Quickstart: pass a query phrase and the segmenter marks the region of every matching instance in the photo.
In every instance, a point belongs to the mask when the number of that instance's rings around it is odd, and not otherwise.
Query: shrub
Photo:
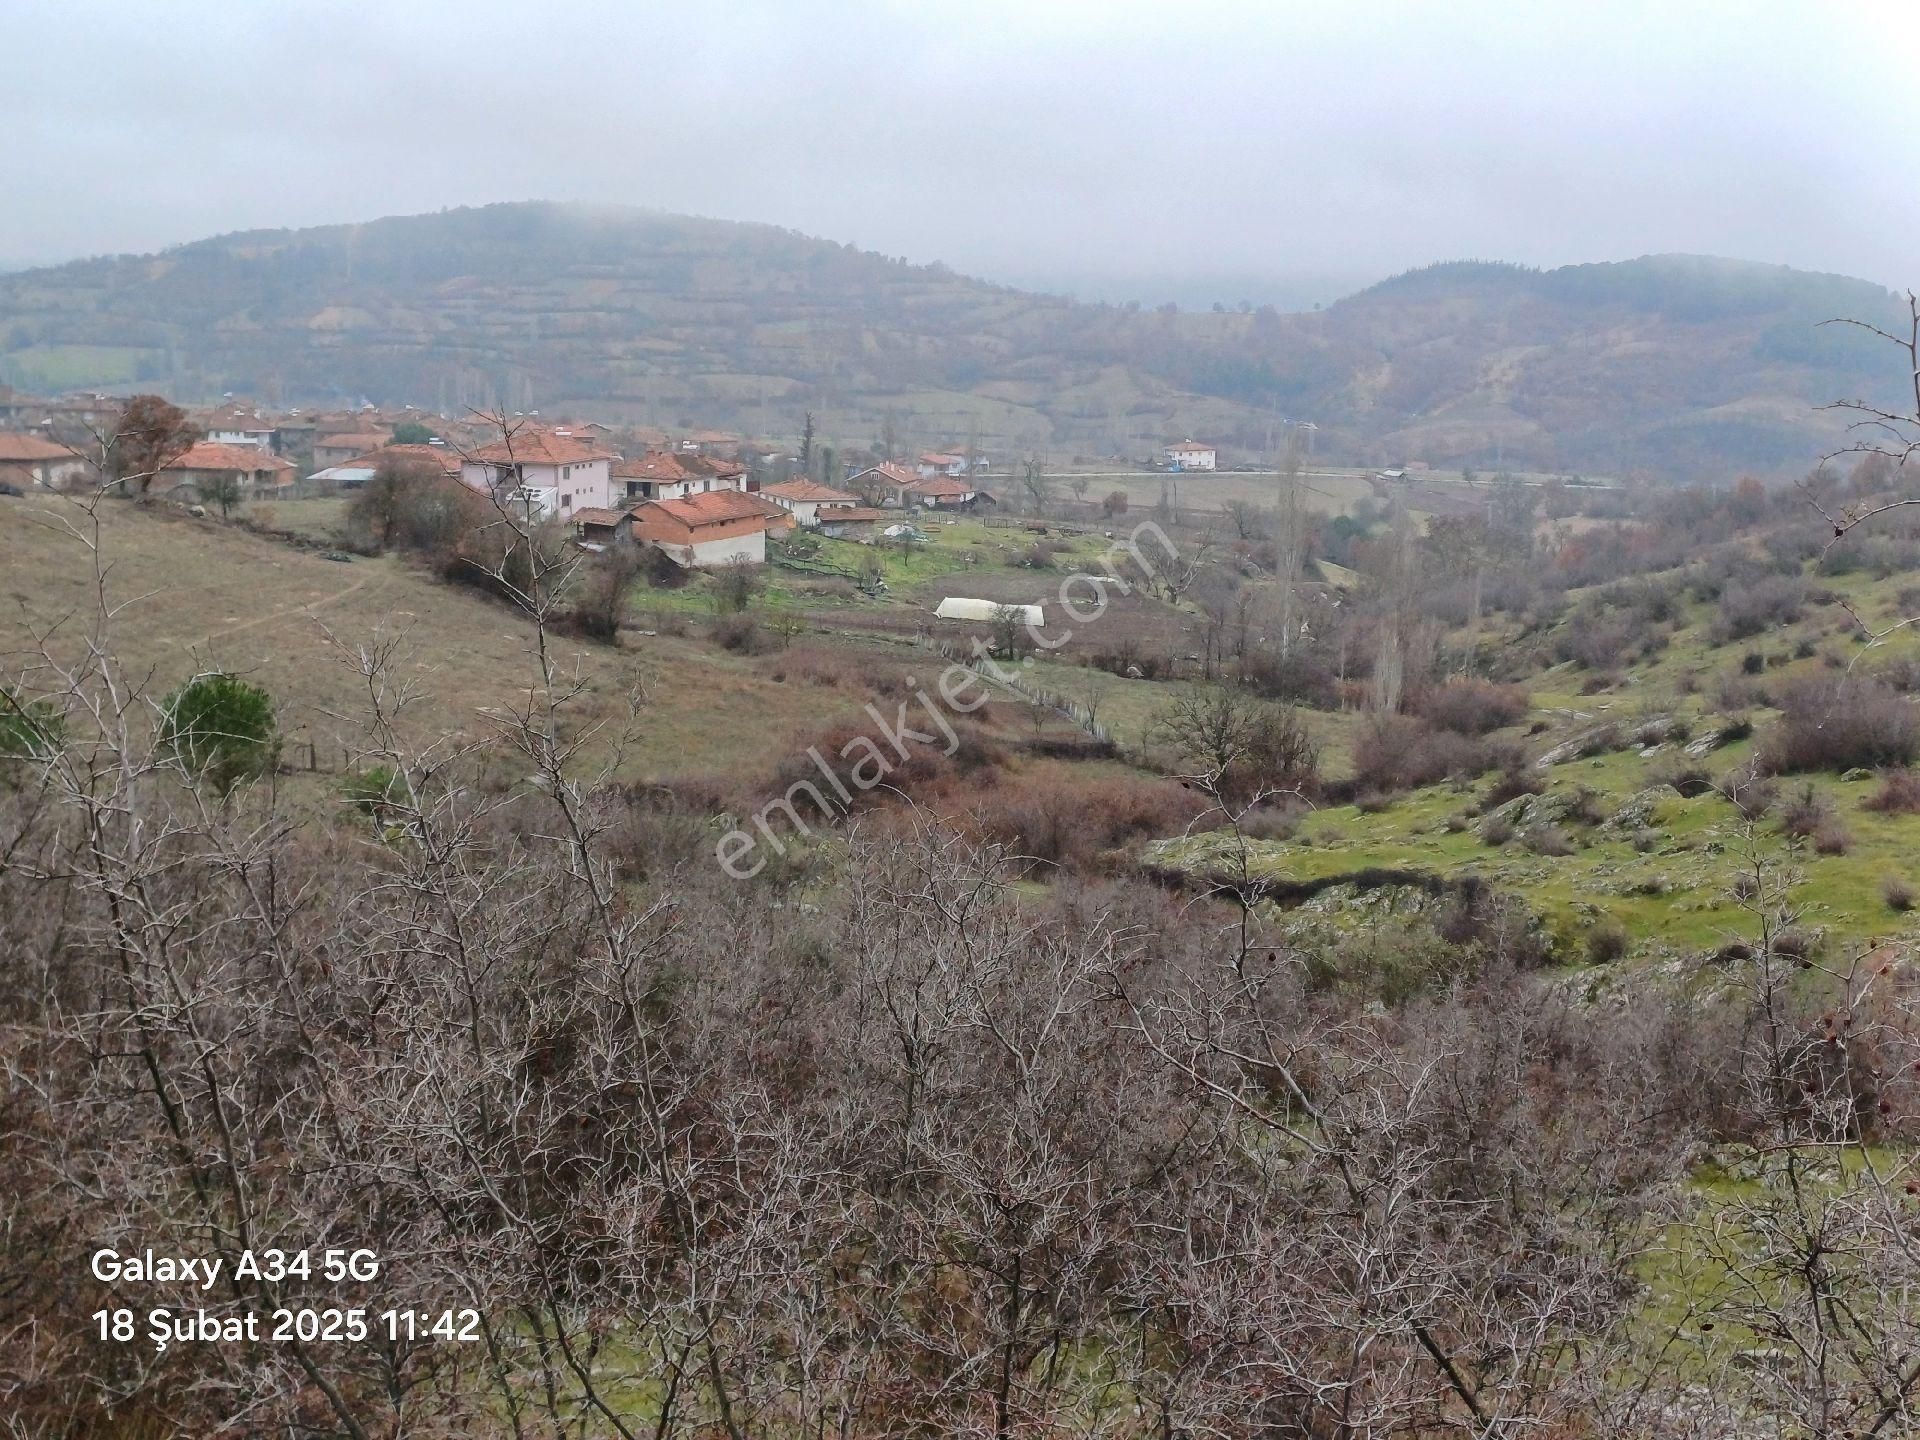
[[[744,560],[735,559],[713,571],[712,599],[716,609],[722,614],[737,614],[746,610],[762,589],[762,578],[759,567]]]
[[[1878,790],[1863,802],[1863,808],[1883,814],[1896,815],[1920,814],[1920,774],[1904,768],[1883,771]]]
[[[1458,678],[1426,690],[1417,697],[1414,712],[1429,723],[1441,729],[1467,735],[1480,735],[1518,723],[1524,719],[1530,706],[1529,696],[1523,687],[1470,678]]]
[[[1604,612],[1582,610],[1568,620],[1554,643],[1557,659],[1573,662],[1585,669],[1603,671],[1617,669],[1636,637],[1635,627],[1627,617]]]
[[[1352,763],[1356,789],[1393,792],[1424,787],[1449,778],[1472,778],[1500,764],[1506,753],[1475,739],[1430,727],[1416,717],[1382,712],[1371,715],[1362,724],[1354,742]]]
[[[1756,636],[1766,631],[1798,620],[1803,612],[1806,597],[1804,582],[1797,576],[1768,575],[1748,583],[1730,582],[1721,594],[1718,612],[1709,628],[1709,635],[1715,644],[1723,644]]]
[[[1489,821],[1483,829],[1482,836],[1484,843],[1491,847],[1504,846],[1512,840],[1516,832],[1513,823],[1503,818]]]
[[[1181,834],[1209,809],[1207,798],[1168,780],[1141,782],[1133,777],[1088,778],[1025,777],[1022,784],[999,786],[970,805],[970,825],[984,838],[1003,845],[1023,859],[1070,869],[1091,869],[1100,855],[1139,840]]]
[[[0,689],[0,763],[47,757],[58,748],[64,731],[64,721],[58,709],[49,702],[24,699],[9,690]]]
[[[1911,910],[1915,903],[1915,893],[1913,887],[1903,878],[1896,876],[1886,876],[1881,883],[1881,893],[1883,900],[1889,909],[1897,913],[1905,913]]]
[[[741,613],[721,615],[714,620],[709,628],[709,636],[724,649],[740,654],[759,655],[780,648],[778,639],[760,625],[753,615]]]
[[[1626,955],[1630,942],[1627,932],[1617,921],[1607,920],[1597,923],[1588,933],[1585,946],[1588,960],[1595,964],[1604,964],[1616,961]]]
[[[278,741],[271,700],[266,690],[225,672],[196,677],[175,690],[163,703],[159,736],[160,750],[224,795],[244,780],[269,771],[278,759]]]
[[[1823,675],[1788,686],[1780,698],[1781,716],[1762,739],[1759,753],[1762,765],[1776,773],[1906,765],[1920,755],[1920,709],[1879,680],[1862,677],[1848,678]]]
[[[1689,760],[1674,759],[1653,769],[1649,777],[1654,783],[1667,786],[1684,798],[1693,798],[1706,793],[1714,788],[1714,782],[1705,766]]]
[[[1726,772],[1714,786],[1740,813],[1745,820],[1755,820],[1764,815],[1772,806],[1776,798],[1776,788],[1772,781],[1757,773],[1748,765]]]
[[[1243,816],[1240,822],[1240,831],[1245,838],[1254,840],[1287,841],[1294,839],[1298,831],[1300,812],[1296,807],[1263,805]]]
[[[377,766],[364,771],[350,774],[341,779],[340,788],[346,801],[363,814],[378,819],[383,808],[402,792],[401,778],[391,767]]]
[[[1547,787],[1547,780],[1537,769],[1525,763],[1523,755],[1510,757],[1494,780],[1481,804],[1481,813],[1486,813],[1520,796],[1541,794]]]
[[[1903,694],[1912,694],[1920,691],[1920,656],[1907,655],[1888,661],[1873,672],[1876,677]],[[1909,609],[1905,613],[1914,613]]]
[[[1850,831],[1837,820],[1829,819],[1814,832],[1813,845],[1818,854],[1829,856],[1845,855],[1852,849],[1853,839]]]
[[[1808,839],[1833,821],[1832,805],[1825,796],[1815,789],[1810,781],[1801,785],[1787,800],[1780,810],[1778,820],[1781,831],[1786,836],[1796,839]]]
[[[1544,825],[1529,829],[1522,837],[1523,846],[1534,854],[1550,857],[1564,857],[1573,853],[1575,847],[1565,831],[1556,826]]]

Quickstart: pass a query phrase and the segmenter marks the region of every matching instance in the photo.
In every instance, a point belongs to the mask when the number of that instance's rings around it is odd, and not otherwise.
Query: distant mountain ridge
[[[1818,327],[1831,316],[1890,320],[1893,297],[1869,282],[1738,261],[1671,255],[1542,271],[1496,262],[1452,262],[1407,272],[1311,313],[1147,310],[1033,294],[768,226],[621,209],[526,202],[299,230],[232,233],[147,256],[106,257],[0,276],[0,379],[27,389],[149,387],[194,400],[234,391],[295,404],[361,399],[441,408],[572,409],[613,420],[786,435],[812,409],[825,435],[864,441],[889,423],[911,444],[977,442],[987,450],[1144,454],[1170,438],[1200,434],[1251,460],[1269,453],[1282,419],[1315,420],[1319,453],[1358,460],[1722,477],[1744,470],[1799,472],[1834,441],[1838,422],[1816,408],[1841,396],[1892,393],[1895,355],[1853,327]]]

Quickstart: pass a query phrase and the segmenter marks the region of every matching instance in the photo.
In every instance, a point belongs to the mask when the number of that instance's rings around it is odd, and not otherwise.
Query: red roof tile
[[[0,431],[0,461],[20,463],[35,463],[48,460],[71,460],[78,458],[76,452],[66,446],[28,433]]]
[[[681,483],[693,477],[693,473],[682,462],[681,458],[662,451],[649,451],[638,457],[622,461],[611,470],[612,478],[650,480],[662,483]]]
[[[208,441],[200,441],[161,468],[172,470],[234,471],[248,473],[264,471],[290,471],[295,468],[290,462],[272,455],[257,447],[229,445]]]
[[[774,498],[805,502],[854,504],[858,497],[817,483],[809,479],[796,479],[791,481],[764,487],[760,493]]]
[[[606,458],[604,453],[580,441],[543,431],[524,430],[509,437],[472,451],[470,458],[488,463],[503,464],[510,463],[552,465],[585,463],[598,458]]]
[[[908,486],[918,484],[920,479],[916,472],[907,466],[894,462],[883,462],[856,476],[856,480],[869,476],[876,476],[886,482],[896,486]]]
[[[689,527],[747,518],[766,518],[766,512],[753,497],[730,490],[703,493],[679,499],[651,501],[635,508],[635,514],[651,507],[671,516]]]
[[[432,463],[448,475],[459,475],[462,463],[458,452],[449,447],[419,444],[381,446],[341,463],[343,468],[376,467],[383,459],[401,458]]]
[[[974,487],[956,478],[938,477],[917,478],[907,487],[919,494],[934,498],[960,499],[974,494]]]

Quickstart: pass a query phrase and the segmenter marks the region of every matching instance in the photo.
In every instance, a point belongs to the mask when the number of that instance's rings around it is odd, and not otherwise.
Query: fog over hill
[[[1864,281],[1731,260],[1669,255],[1540,271],[1498,263],[1443,263],[1389,279],[1314,312],[1149,309],[1030,293],[769,226],[535,201],[300,230],[236,232],[146,256],[99,258],[0,276],[0,379],[26,389],[147,387],[198,400],[231,391],[292,404],[347,400],[584,411],[612,419],[787,434],[811,408],[830,437],[870,439],[890,413],[903,437],[926,443],[976,438],[989,452],[1145,453],[1171,436],[1202,435],[1253,459],[1267,452],[1283,418],[1316,421],[1320,454],[1372,464],[1400,460],[1724,479],[1744,469],[1797,474],[1834,441],[1836,420],[1816,408],[1838,397],[1882,393],[1897,379],[1894,351],[1854,328],[1818,325],[1836,315],[1884,322],[1894,311],[1888,291]]]

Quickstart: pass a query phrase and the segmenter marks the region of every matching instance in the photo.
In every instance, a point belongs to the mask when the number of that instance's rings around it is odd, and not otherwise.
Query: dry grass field
[[[339,563],[172,509],[109,502],[98,508],[98,541],[105,564],[113,651],[154,699],[194,673],[218,669],[242,674],[270,690],[293,758],[303,764],[309,741],[333,765],[361,731],[367,708],[360,684],[341,653],[399,636],[401,673],[420,693],[409,715],[417,737],[478,735],[489,729],[488,713],[525,704],[536,678],[529,622],[503,605],[452,588],[392,557]],[[599,727],[597,746],[628,738],[622,772],[637,778],[734,769],[768,762],[793,737],[857,711],[860,700],[842,688],[792,685],[770,677],[764,663],[733,656],[695,639],[663,636],[629,639],[621,651],[561,638],[557,653],[587,686],[574,712],[580,724]],[[81,654],[94,620],[90,513],[67,498],[42,494],[0,502],[0,668],[10,683],[28,670],[40,645],[67,662]]]

